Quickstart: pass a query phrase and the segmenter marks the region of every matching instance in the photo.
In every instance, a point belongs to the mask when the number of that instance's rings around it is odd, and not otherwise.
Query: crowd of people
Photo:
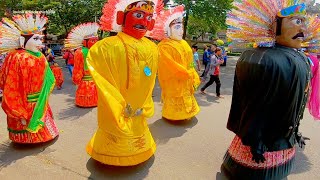
[[[204,69],[200,77],[201,65],[197,45],[190,46],[183,38],[184,5],[180,5],[169,9],[163,8],[162,0],[109,0],[103,8],[100,23],[82,23],[72,29],[65,40],[65,50],[63,57],[74,84],[78,86],[75,95],[75,105],[84,108],[97,107],[97,117],[98,127],[86,147],[86,151],[91,158],[104,164],[116,166],[133,166],[147,161],[156,152],[156,145],[146,120],[154,115],[154,104],[152,96],[156,78],[158,78],[161,90],[162,116],[164,121],[178,122],[193,121],[201,109],[194,94],[201,85],[200,92],[204,95],[206,89],[214,83],[216,84],[216,97],[221,98],[220,66],[225,65],[226,59],[225,49],[214,44],[204,48],[203,61]],[[317,36],[320,26],[320,20],[313,19],[315,26],[307,27],[306,4],[293,1],[270,0],[269,6],[265,6],[265,1],[261,0],[234,1],[235,8],[228,15],[228,36],[239,43],[256,42],[258,47],[245,51],[239,58],[235,70],[231,107],[226,128],[236,134],[226,153],[221,167],[226,176],[232,179],[283,179],[290,174],[296,153],[295,145],[303,147],[308,139],[301,134],[299,127],[306,106],[315,119],[320,119],[319,60],[311,53],[307,54],[301,51],[303,41],[309,47]],[[49,97],[54,87],[62,89],[63,77],[61,69],[57,64],[52,50],[42,44],[44,26],[48,20],[43,14],[29,14],[13,16],[13,21],[5,18],[0,26],[0,52],[8,52],[0,72],[0,87],[3,91],[2,107],[7,116],[9,139],[15,143],[26,144],[42,143],[55,139],[59,134],[49,103]],[[97,33],[99,29],[105,31],[112,31],[118,34],[99,40]],[[265,13],[258,19],[243,13],[243,9],[248,9],[247,13],[252,15],[258,12]],[[160,42],[156,45],[150,38]]]

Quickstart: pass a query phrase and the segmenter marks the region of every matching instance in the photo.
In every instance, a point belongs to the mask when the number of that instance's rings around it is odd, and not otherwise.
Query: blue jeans
[[[74,66],[72,65],[67,65],[67,67],[70,73],[70,74],[72,78],[72,74]]]

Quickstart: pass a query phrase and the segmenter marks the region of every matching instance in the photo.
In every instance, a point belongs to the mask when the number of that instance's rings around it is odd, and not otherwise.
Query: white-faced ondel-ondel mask
[[[178,40],[182,40],[183,38],[183,20],[182,18],[178,18],[174,20],[170,23],[169,28],[169,30],[168,35],[170,39]]]
[[[42,47],[43,49],[43,42],[42,42],[44,35],[38,34],[32,34],[30,35],[22,35],[20,38],[20,43],[21,47],[27,50],[29,50],[33,52],[39,52]]]

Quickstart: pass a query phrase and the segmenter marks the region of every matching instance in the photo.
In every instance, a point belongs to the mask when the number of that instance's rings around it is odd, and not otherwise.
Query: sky
[[[320,0],[317,0],[314,2],[319,3],[320,3]]]

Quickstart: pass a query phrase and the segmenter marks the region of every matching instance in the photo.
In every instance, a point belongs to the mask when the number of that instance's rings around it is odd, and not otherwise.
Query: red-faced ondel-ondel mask
[[[83,46],[89,48],[89,49],[100,39],[97,37],[90,37],[92,38],[87,38],[83,40]]]
[[[122,25],[122,31],[127,34],[137,39],[141,39],[146,33],[148,31],[152,30],[156,21],[153,18],[154,7],[154,3],[150,1],[139,1],[133,3],[128,6],[127,7],[125,11],[118,11],[117,14],[117,24]]]

